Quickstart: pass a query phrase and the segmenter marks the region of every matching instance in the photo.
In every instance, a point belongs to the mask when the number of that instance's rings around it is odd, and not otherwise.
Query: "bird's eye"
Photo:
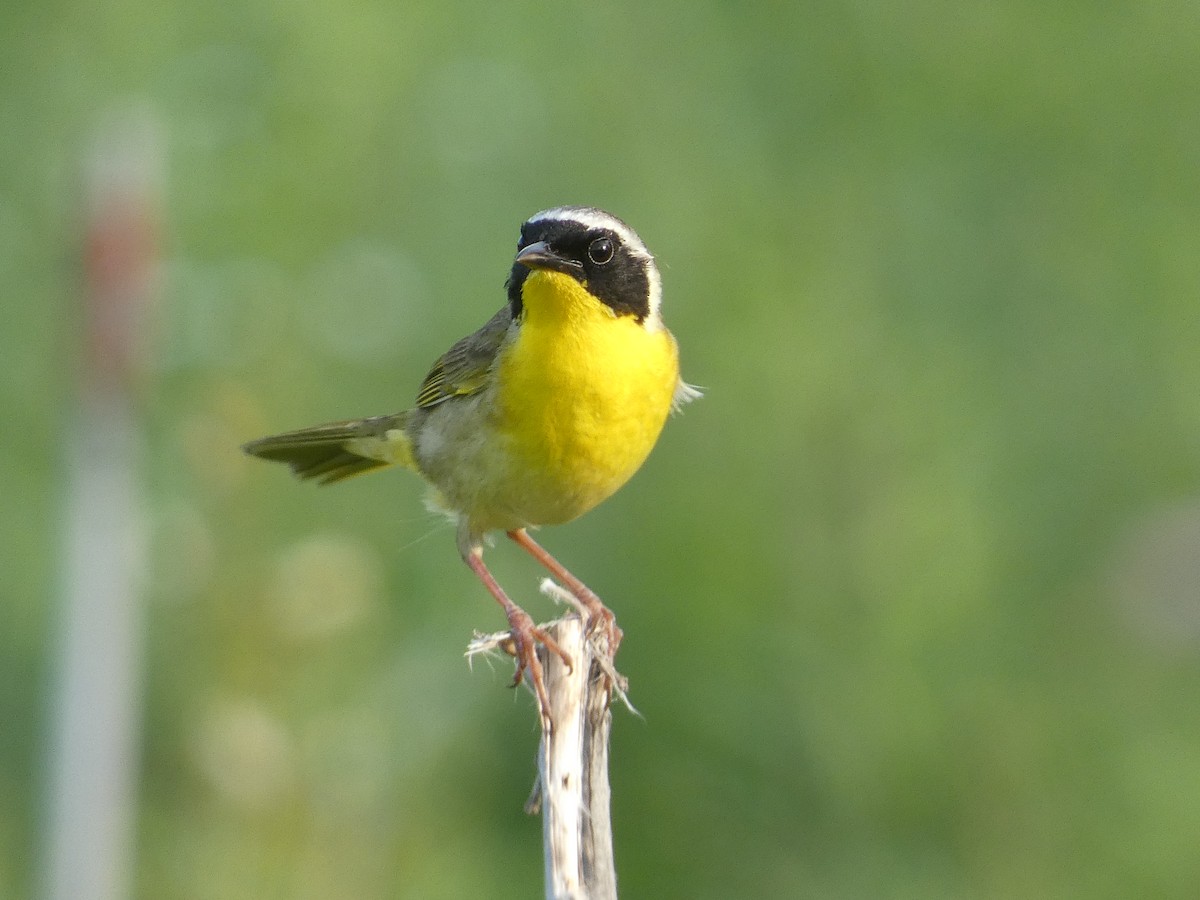
[[[603,265],[609,262],[614,257],[615,249],[612,240],[606,237],[601,237],[593,240],[588,249],[588,255],[592,262],[598,265]]]

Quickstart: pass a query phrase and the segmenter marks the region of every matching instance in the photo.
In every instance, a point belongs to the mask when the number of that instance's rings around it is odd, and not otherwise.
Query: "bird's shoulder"
[[[419,389],[416,402],[419,408],[430,408],[451,399],[477,393],[486,386],[496,358],[513,324],[512,310],[506,305],[478,330],[456,342],[434,363]]]

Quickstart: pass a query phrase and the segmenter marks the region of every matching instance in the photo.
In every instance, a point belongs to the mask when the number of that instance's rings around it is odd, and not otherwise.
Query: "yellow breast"
[[[629,479],[649,454],[669,413],[678,378],[677,348],[672,335],[658,322],[643,324],[628,316],[617,316],[571,276],[539,269],[527,277],[523,293],[524,310],[518,338],[500,354],[497,373],[497,433],[506,450],[512,494],[502,499],[531,524],[552,524],[574,519],[608,497]]]

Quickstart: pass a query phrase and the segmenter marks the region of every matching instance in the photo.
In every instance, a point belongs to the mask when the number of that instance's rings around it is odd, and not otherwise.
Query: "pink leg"
[[[543,669],[536,653],[536,643],[540,641],[550,651],[558,655],[569,668],[573,666],[570,657],[545,631],[536,627],[529,615],[509,598],[484,564],[481,553],[475,549],[464,556],[465,561],[504,610],[513,640],[517,667],[513,685],[519,685],[524,671],[528,672],[538,700],[541,716],[548,731],[552,730],[553,726],[548,695],[545,687]]]
[[[556,578],[587,608],[589,615],[587,626],[588,631],[603,629],[608,634],[610,655],[615,655],[623,635],[622,631],[616,624],[614,614],[603,603],[597,595],[570,572],[531,537],[526,530],[522,528],[507,532],[507,536],[524,549]]]

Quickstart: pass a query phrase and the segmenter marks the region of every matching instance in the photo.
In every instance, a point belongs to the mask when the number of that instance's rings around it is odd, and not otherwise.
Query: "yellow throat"
[[[642,322],[629,315],[619,316],[570,275],[539,269],[526,278],[522,291],[523,310],[519,336],[499,356],[497,430],[509,444],[510,457],[523,481],[525,498],[541,525],[567,521],[586,512],[622,486],[643,463],[657,439],[670,410],[678,379],[678,360],[675,339],[656,317]]]

